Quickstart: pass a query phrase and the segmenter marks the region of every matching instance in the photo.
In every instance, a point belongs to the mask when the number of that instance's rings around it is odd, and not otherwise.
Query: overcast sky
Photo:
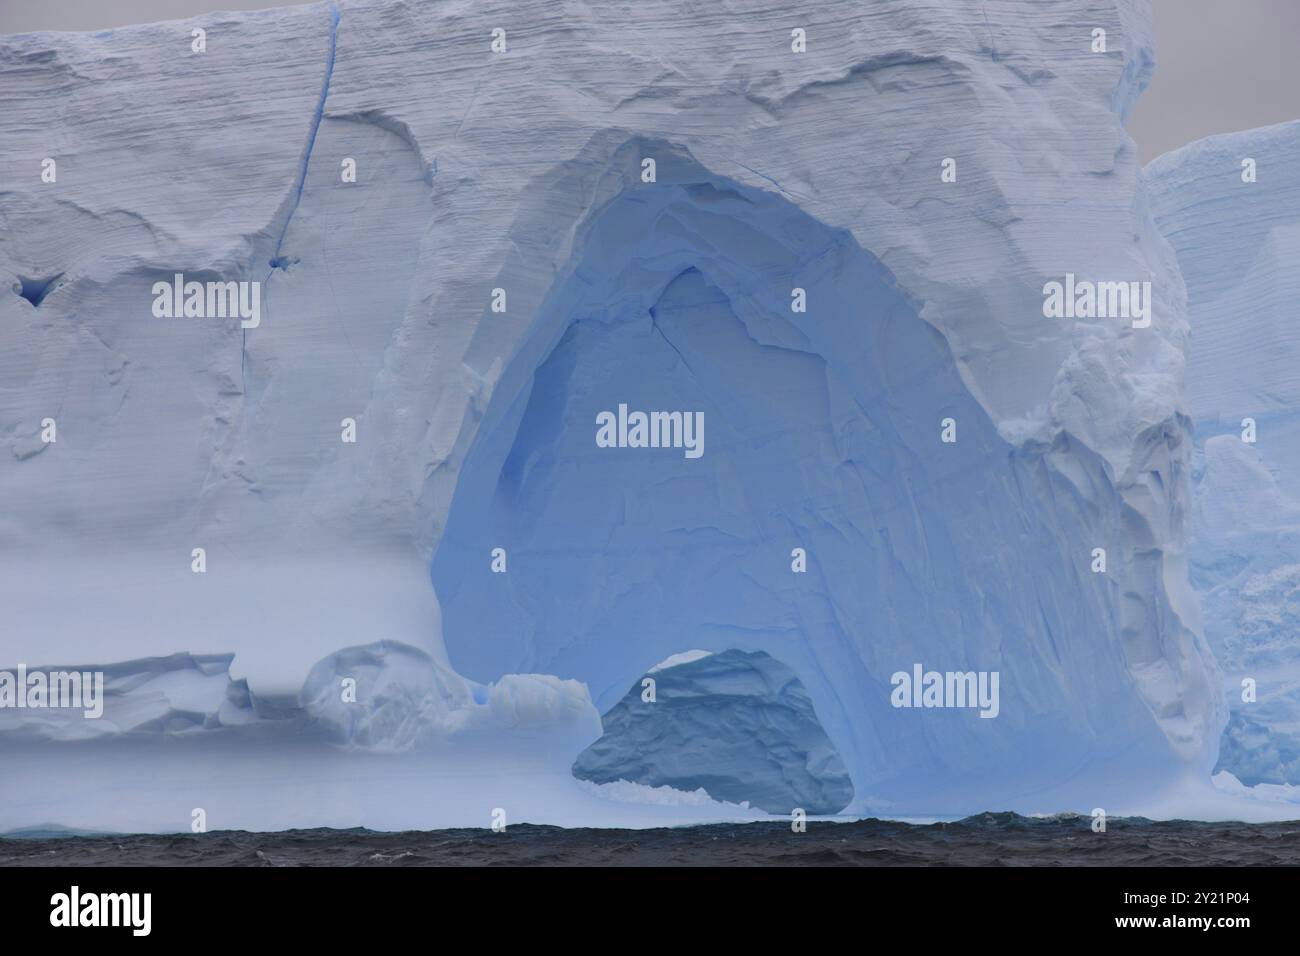
[[[1144,162],[1165,151],[1209,134],[1261,126],[1300,118],[1300,0],[1153,0],[1156,22],[1158,66],[1154,80],[1138,104],[1128,124]],[[182,18],[214,10],[253,9],[293,4],[291,0],[15,0],[0,0],[0,34],[42,30],[99,30],[128,24]]]

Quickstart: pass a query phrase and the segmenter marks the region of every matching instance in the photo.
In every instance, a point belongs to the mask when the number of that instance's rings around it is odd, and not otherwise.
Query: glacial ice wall
[[[1219,765],[1245,783],[1300,784],[1300,533],[1300,329],[1295,320],[1295,303],[1300,297],[1300,179],[1293,167],[1300,145],[1300,121],[1261,129],[1207,138],[1160,157],[1146,167],[1147,188],[1157,224],[1175,250],[1186,282],[1191,330],[1187,376],[1188,404],[1196,429],[1192,578],[1203,603],[1206,634],[1222,667],[1232,715],[1222,741]],[[1254,681],[1253,695],[1242,681]]]
[[[529,670],[582,681],[606,707],[657,660],[686,648],[764,650],[798,674],[853,781],[858,809],[945,812],[1122,800],[1210,766],[1224,717],[1217,677],[1186,578],[1188,424],[1181,389],[1185,320],[1177,264],[1150,222],[1133,147],[1120,125],[1152,69],[1149,12],[1141,2],[743,4],[715,10],[673,0],[610,11],[584,2],[393,2],[389,0],[227,14],[90,35],[38,34],[0,39],[0,270],[15,286],[0,302],[0,494],[11,506],[0,519],[0,599],[13,611],[1,643],[6,660],[125,660],[172,653],[235,654],[231,673],[264,699],[293,698],[318,660],[378,640],[411,644],[478,683]],[[706,452],[700,460],[594,447],[592,414],[627,400],[706,410]],[[918,662],[943,670],[1000,670],[1004,699],[1000,717],[890,707],[889,676]],[[1067,273],[1154,283],[1154,323],[1044,319],[1042,285]],[[180,271],[190,279],[262,282],[261,322],[153,318],[151,285]],[[494,546],[510,555],[504,581],[487,579]],[[791,573],[792,548],[807,549],[809,572]],[[1109,553],[1104,576],[1089,570],[1096,547]],[[807,290],[808,312],[789,309],[796,285]],[[207,30],[207,51],[191,53],[192,28]],[[45,157],[58,160],[57,182],[40,180]],[[58,420],[58,442],[41,441],[44,419]],[[344,418],[356,421],[356,443],[339,441]],[[946,417],[956,419],[957,443],[939,439]],[[207,549],[207,571],[191,572],[195,547]],[[806,31],[807,52],[791,49],[791,29]]]

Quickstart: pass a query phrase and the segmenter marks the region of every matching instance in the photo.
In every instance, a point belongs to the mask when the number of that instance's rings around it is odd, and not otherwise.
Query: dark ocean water
[[[1270,824],[1171,822],[1110,818],[1105,834],[1092,833],[1088,817],[1028,818],[1009,813],[988,813],[955,822],[921,825],[875,820],[841,823],[810,822],[805,833],[792,833],[789,823],[767,822],[640,830],[578,829],[512,824],[505,833],[468,829],[384,833],[365,830],[299,830],[271,833],[224,831],[192,835],[67,835],[35,831],[0,839],[0,866],[318,866],[373,867],[517,865],[530,866],[933,866],[1043,865],[1054,866],[1221,866],[1300,865],[1300,821]]]

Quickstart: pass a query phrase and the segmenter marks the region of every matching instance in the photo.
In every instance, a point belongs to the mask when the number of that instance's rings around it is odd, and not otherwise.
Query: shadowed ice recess
[[[516,671],[578,678],[605,712],[655,663],[685,648],[763,652],[790,668],[807,693],[858,794],[880,805],[984,807],[1005,798],[1011,779],[1020,792],[1042,792],[1088,768],[1093,793],[1169,766],[1167,741],[1123,673],[1120,653],[1097,654],[1097,641],[1119,631],[1109,585],[1070,552],[1092,518],[1081,490],[1003,440],[962,382],[943,337],[924,321],[884,267],[844,232],[827,228],[779,197],[713,177],[687,157],[659,148],[659,185],[627,189],[593,214],[499,382],[464,466],[432,567],[451,664],[470,679],[485,681]],[[1002,714],[985,721],[972,709],[901,710],[890,706],[890,676],[917,663],[944,671],[1002,671]],[[693,459],[680,448],[607,448],[596,444],[597,415],[620,407],[703,413],[705,452]],[[961,431],[956,443],[941,442],[941,423],[950,417]],[[485,552],[504,548],[508,571],[494,572]],[[1096,465],[1081,480],[1105,490],[1106,474]],[[793,309],[792,287],[806,291],[807,312]],[[809,556],[806,573],[793,571],[795,548]]]

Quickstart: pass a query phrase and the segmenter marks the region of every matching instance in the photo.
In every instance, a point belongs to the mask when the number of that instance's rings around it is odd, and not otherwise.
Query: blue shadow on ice
[[[623,159],[654,149],[659,182],[647,186],[629,174],[625,188],[579,223],[572,254],[505,366],[466,459],[430,572],[443,608],[445,641],[455,669],[480,682],[511,672],[542,672],[586,681],[600,710],[607,711],[657,662],[684,649],[763,651],[796,673],[854,783],[855,808],[941,813],[1082,805],[1145,776],[1166,773],[1167,742],[1132,687],[1113,637],[1119,633],[1113,584],[1087,572],[1089,497],[1110,493],[1102,465],[1070,482],[1003,439],[963,383],[947,344],[885,267],[846,232],[823,225],[783,198],[714,176],[679,149],[632,142]],[[929,670],[1001,672],[1001,704],[996,720],[972,710],[891,707],[891,675],[919,663]],[[598,415],[631,411],[703,412],[703,454],[690,458],[681,447],[599,447]],[[491,570],[493,548],[506,552],[506,573]],[[955,420],[957,442],[942,442],[943,421]],[[795,288],[806,290],[806,312],[792,309]],[[807,572],[794,571],[795,548],[806,552]]]

